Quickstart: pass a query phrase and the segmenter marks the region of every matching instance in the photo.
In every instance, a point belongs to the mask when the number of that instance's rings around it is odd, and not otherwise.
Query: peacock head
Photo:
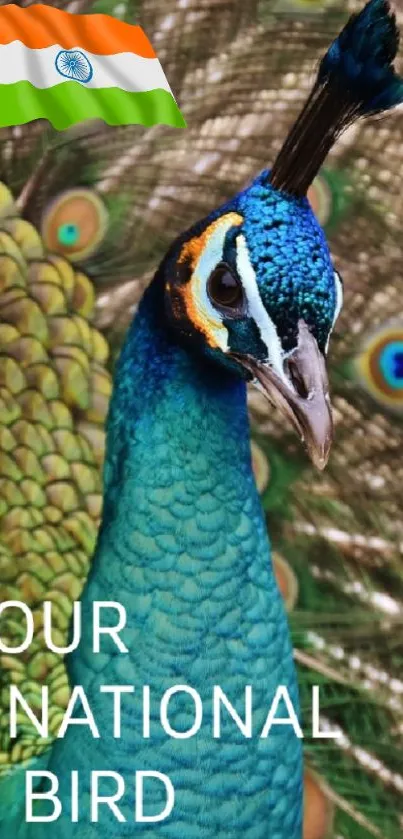
[[[166,294],[170,319],[186,341],[245,379],[252,380],[279,409],[288,416],[305,442],[315,464],[320,467],[325,466],[332,436],[332,426],[325,361],[331,331],[341,308],[342,285],[333,267],[325,237],[305,197],[298,198],[276,190],[270,182],[269,173],[264,172],[251,186],[223,208],[212,215],[177,243],[167,276]]]
[[[359,117],[384,111],[403,100],[403,84],[394,71],[392,63],[397,51],[398,39],[395,20],[385,0],[371,0],[361,13],[352,17],[322,60],[314,87],[300,115],[291,130],[271,170],[266,170],[246,189],[179,238],[174,244],[164,264],[166,304],[170,323],[186,342],[245,379],[252,380],[292,423],[303,440],[315,465],[322,469],[327,462],[332,438],[332,421],[326,369],[326,357],[331,333],[341,309],[343,295],[341,278],[335,270],[324,234],[309,204],[307,191],[337,137]]]

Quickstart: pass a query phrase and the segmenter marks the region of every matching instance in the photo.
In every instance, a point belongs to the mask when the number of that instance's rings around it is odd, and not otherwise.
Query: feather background
[[[399,109],[384,119],[374,117],[348,131],[330,155],[310,196],[326,228],[336,266],[344,280],[345,304],[331,342],[329,363],[336,431],[330,463],[322,476],[312,470],[289,430],[253,391],[249,397],[254,438],[268,464],[268,483],[262,495],[274,550],[283,558],[283,588],[299,586],[290,617],[299,672],[306,734],[306,818],[304,839],[397,839],[402,835],[403,657],[403,393],[374,389],[373,374],[379,342],[403,340],[402,214],[403,112]],[[80,273],[89,275],[96,289],[95,314],[77,290],[84,319],[99,329],[111,349],[94,360],[88,352],[87,403],[73,404],[84,362],[65,370],[56,356],[46,359],[47,368],[57,372],[62,401],[69,407],[76,436],[86,422],[90,449],[72,460],[82,466],[66,477],[79,499],[73,512],[80,524],[74,550],[56,544],[53,583],[61,607],[60,630],[64,634],[73,599],[78,597],[89,562],[100,507],[95,503],[83,525],[86,467],[94,469],[92,496],[99,498],[102,439],[97,436],[105,415],[109,392],[109,373],[138,300],[161,256],[175,235],[246,184],[255,173],[272,162],[311,85],[319,57],[347,18],[362,3],[313,0],[182,0],[120,1],[53,3],[70,11],[105,11],[142,25],[155,48],[189,127],[182,132],[162,127],[112,129],[101,123],[87,123],[62,135],[42,123],[1,132],[0,177],[11,189],[17,204],[13,210],[2,197],[1,254],[8,252],[4,232],[15,241],[27,264],[38,259],[38,241],[13,222],[18,213],[41,233],[47,210],[66,188],[89,187],[105,202],[109,215],[108,229],[89,257],[75,264],[77,288],[89,289]],[[4,485],[5,455],[15,465],[18,445],[4,433],[0,440],[1,490],[0,544],[15,572],[1,575],[2,596],[29,591],[35,607],[43,600],[47,585],[35,586],[38,558],[21,566],[21,541],[9,542],[10,511],[19,537],[32,536],[17,500],[18,474]],[[320,684],[322,725],[341,732],[338,740],[313,740],[310,735],[311,686]],[[3,737],[1,763],[5,766],[43,748],[30,731],[12,748]],[[47,672],[38,634],[37,659],[19,664],[34,696]],[[55,720],[67,696],[63,671],[55,673],[54,692]],[[17,664],[2,662],[2,702]],[[34,299],[31,268],[25,285],[28,300]],[[75,301],[65,296],[66,318],[71,319]],[[395,4],[399,24],[403,24],[403,6]],[[1,347],[1,361],[11,358],[5,345]],[[103,346],[101,337],[94,331],[93,346]],[[39,301],[48,323],[52,311]],[[0,286],[2,312],[7,302]]]

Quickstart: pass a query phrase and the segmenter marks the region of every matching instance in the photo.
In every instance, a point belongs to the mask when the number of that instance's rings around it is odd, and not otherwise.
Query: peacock
[[[188,140],[156,129],[145,142],[139,131],[110,133],[97,124],[65,143],[40,126],[4,138],[3,177],[18,196],[16,205],[5,187],[2,196],[2,475],[3,598],[22,598],[38,611],[36,647],[28,657],[2,657],[5,702],[10,677],[36,705],[42,682],[49,683],[52,697],[51,728],[55,733],[69,695],[64,663],[43,652],[39,607],[44,598],[56,602],[60,642],[65,638],[73,598],[79,598],[101,513],[99,468],[103,452],[103,426],[110,394],[107,344],[92,324],[94,294],[84,269],[99,288],[97,323],[108,337],[116,385],[109,415],[102,524],[82,600],[86,614],[84,643],[67,664],[71,683],[85,684],[97,717],[108,730],[105,703],[96,693],[103,682],[152,683],[155,693],[177,681],[196,685],[202,694],[213,677],[233,698],[252,670],[259,699],[284,679],[297,707],[297,690],[286,621],[269,561],[266,530],[251,470],[245,382],[255,378],[304,437],[312,459],[322,468],[329,453],[331,430],[324,359],[331,330],[343,350],[343,326],[337,331],[345,275],[347,296],[352,223],[345,205],[355,206],[354,222],[366,242],[368,213],[338,172],[318,170],[338,134],[361,115],[385,110],[401,101],[401,82],[390,67],[397,49],[397,33],[387,4],[374,0],[341,34],[322,61],[314,90],[270,170],[174,241],[145,294],[115,367],[127,314],[145,282],[132,281],[133,230],[138,274],[144,275],[168,246],[172,199],[184,221],[191,201],[211,204],[211,190],[204,189],[198,199],[180,167]],[[358,287],[349,317],[364,339],[349,367],[333,362],[337,436],[343,435],[335,465],[315,479],[276,415],[251,392],[250,407],[259,463],[267,464],[263,499],[273,543],[287,559],[274,555],[274,566],[289,607],[300,605],[290,616],[304,717],[312,683],[321,683],[327,717],[343,731],[341,741],[305,742],[305,757],[328,783],[305,771],[306,800],[313,801],[315,819],[305,818],[304,836],[399,836],[397,744],[402,715],[385,670],[396,667],[398,614],[391,598],[375,596],[370,581],[393,592],[402,579],[393,552],[400,535],[396,514],[388,517],[377,491],[389,485],[388,462],[398,459],[398,425],[401,328],[395,310],[392,279],[386,291],[377,239],[372,260],[357,258],[356,275],[379,271],[380,287],[367,313]],[[15,832],[20,821],[20,766],[30,761],[68,779],[69,768],[115,767],[131,776],[138,757],[142,768],[166,768],[177,788],[176,816],[154,829],[169,835],[301,836],[302,750],[292,731],[280,729],[264,744],[236,743],[230,726],[218,753],[210,739],[143,743],[128,712],[123,718],[132,739],[117,746],[108,734],[98,742],[72,732],[50,750],[27,726],[14,744],[3,727],[3,835]],[[197,37],[205,54],[207,95],[189,101],[188,124],[194,112],[195,168],[205,187],[219,159],[220,136],[232,158],[241,147],[224,112],[235,103],[228,94],[230,68],[255,45],[255,61],[269,27],[271,45],[284,26],[297,38],[302,29],[261,3],[252,29],[254,10],[238,9],[232,25],[250,25],[219,64],[220,28],[211,39],[212,6],[206,5]],[[109,655],[100,663],[89,654],[92,600],[124,600],[132,617],[125,636],[131,663]],[[371,458],[382,466],[360,506],[338,490],[343,469],[354,463],[353,488],[368,480]],[[183,10],[170,17],[150,2],[142,14],[171,49]],[[335,273],[324,238],[305,197],[307,192],[319,218],[342,238],[345,265]],[[370,218],[374,231],[382,231],[397,269],[400,251],[392,246],[395,220],[380,205]],[[89,826],[83,816],[78,830],[83,836],[131,835],[136,826],[112,823]],[[362,416],[375,440],[361,469],[354,449],[364,445],[358,432]],[[182,50],[189,46],[189,86],[196,80],[193,25],[183,29]],[[149,209],[141,219],[123,183],[133,166],[137,208],[147,201]],[[352,86],[356,102],[350,100],[351,49],[364,68]],[[62,837],[73,833],[67,810],[56,826]],[[1,633],[17,640],[22,630],[16,617]],[[392,318],[375,324],[390,291]],[[177,727],[188,727],[189,706],[177,707]],[[255,150],[250,146],[241,182],[250,178]],[[220,188],[226,200],[232,175],[224,166]],[[285,91],[293,89],[288,59],[276,72],[286,71]],[[106,162],[105,139],[114,137],[113,157]],[[289,286],[283,268],[290,263],[297,282]],[[164,166],[178,175],[175,191],[166,178]],[[152,198],[141,194],[148,177],[154,180]],[[31,828],[34,837],[55,829],[37,824]],[[158,233],[150,248],[144,225]],[[252,113],[244,133],[258,130]],[[267,707],[258,699],[258,724]],[[179,86],[180,72],[165,65]],[[355,124],[345,136],[357,142]],[[377,563],[366,557],[370,550],[379,552]],[[344,154],[351,159],[352,147],[345,139]],[[162,807],[155,789],[152,810]],[[374,136],[389,131],[373,123]],[[126,246],[116,247],[117,228]],[[170,220],[161,234],[161,214]],[[211,123],[219,100],[221,116]],[[154,168],[146,172],[151,148]],[[107,223],[103,195],[110,206]]]

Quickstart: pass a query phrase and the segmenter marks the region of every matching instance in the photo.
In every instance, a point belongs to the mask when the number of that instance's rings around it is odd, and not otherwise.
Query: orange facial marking
[[[181,263],[189,259],[193,270],[201,253],[214,232],[221,227],[240,226],[244,220],[239,214],[232,212],[218,218],[214,221],[203,231],[201,235],[192,239],[184,244],[178,261]]]
[[[200,257],[203,251],[208,245],[213,235],[222,228],[228,230],[234,226],[240,226],[244,218],[235,212],[231,212],[215,220],[198,236],[185,243],[181,251],[178,263],[189,262],[193,276],[189,282],[177,289],[183,300],[187,315],[197,329],[203,333],[210,347],[219,347],[217,336],[218,331],[225,329],[219,318],[213,319],[210,312],[204,311],[200,301],[199,283],[203,278],[197,276],[196,268]]]

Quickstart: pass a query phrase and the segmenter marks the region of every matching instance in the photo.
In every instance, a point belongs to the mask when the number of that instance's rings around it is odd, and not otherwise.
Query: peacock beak
[[[289,418],[300,437],[304,442],[311,460],[318,469],[323,470],[328,460],[333,436],[333,427],[327,375],[324,358],[318,347],[317,343],[304,320],[298,322],[298,345],[292,354],[288,356],[283,376],[279,375],[270,364],[257,361],[250,356],[242,359],[238,355],[238,360],[251,372],[258,387],[283,415]]]

